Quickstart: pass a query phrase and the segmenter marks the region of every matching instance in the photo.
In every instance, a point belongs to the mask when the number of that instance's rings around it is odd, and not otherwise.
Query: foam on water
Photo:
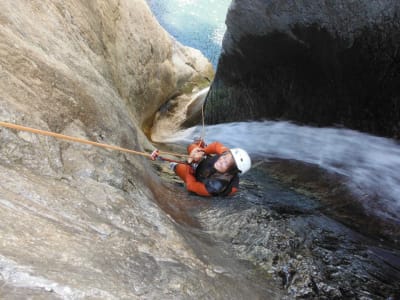
[[[265,121],[263,122],[242,122],[221,124],[206,127],[206,136],[207,142],[217,140],[231,147],[241,147],[247,150],[253,158],[273,158],[292,159],[317,165],[326,170],[340,174],[346,177],[350,188],[363,198],[374,198],[379,203],[363,203],[371,210],[379,207],[382,211],[374,213],[400,222],[400,144],[394,140],[370,135],[347,129],[331,128],[319,128],[295,125],[287,122],[279,122]],[[195,127],[179,132],[163,142],[186,143],[192,142],[194,136],[200,136],[201,127]]]

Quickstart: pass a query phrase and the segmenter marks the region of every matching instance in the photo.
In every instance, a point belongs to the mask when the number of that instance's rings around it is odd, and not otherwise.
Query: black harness
[[[202,160],[195,168],[195,176],[197,181],[204,183],[207,190],[211,195],[216,196],[226,196],[230,194],[232,190],[232,187],[237,187],[239,183],[239,177],[237,173],[228,173],[230,172],[222,173],[218,172],[214,167],[215,163],[221,155],[215,155],[213,156],[209,156]]]

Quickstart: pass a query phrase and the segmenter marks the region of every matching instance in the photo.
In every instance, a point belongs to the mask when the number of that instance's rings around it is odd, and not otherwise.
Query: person
[[[187,190],[201,196],[226,196],[235,194],[238,190],[239,182],[239,174],[244,174],[251,168],[251,160],[248,154],[245,150],[238,148],[230,149],[219,142],[214,142],[206,146],[203,141],[196,141],[187,147],[187,150],[189,155],[188,164],[183,163],[171,164],[173,170],[185,183]]]

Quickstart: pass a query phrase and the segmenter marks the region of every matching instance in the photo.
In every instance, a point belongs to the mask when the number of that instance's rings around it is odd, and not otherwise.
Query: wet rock
[[[343,126],[380,135],[399,138],[400,126],[399,94],[399,79],[400,9],[398,1],[392,0],[370,1],[364,0],[350,1],[325,1],[321,2],[302,1],[294,3],[290,1],[263,1],[233,1],[226,20],[227,28],[223,44],[223,51],[218,64],[217,73],[207,100],[206,113],[208,122],[215,123],[243,120],[283,119],[318,126]]]
[[[274,180],[262,166],[244,177],[259,187],[256,197],[255,191],[244,184],[240,193],[230,200],[221,200],[210,207],[200,212],[201,223],[209,233],[230,243],[236,254],[242,259],[250,261],[278,284],[285,293],[282,299],[362,299],[386,299],[398,293],[400,276],[399,267],[400,251],[384,246],[376,246],[376,240],[364,235],[321,212],[317,197],[306,196],[293,190],[289,193],[284,183]],[[289,213],[282,213],[279,206],[285,206],[291,201],[299,208]]]
[[[203,115],[203,105],[207,94],[209,90],[209,82],[207,82],[207,87],[200,90],[194,89],[190,94],[178,95],[171,98],[159,109],[154,118],[151,130],[151,140],[154,142],[163,142],[168,141],[171,136],[184,127],[193,126],[201,123]]]
[[[211,238],[206,235],[201,239],[184,228],[193,218],[185,211],[172,206],[181,199],[175,189],[160,180],[146,157],[129,155],[104,149],[57,140],[52,138],[0,128],[0,299],[136,299],[261,298],[266,288],[245,273],[249,269],[227,252],[221,252],[218,243],[210,244]],[[210,64],[196,51],[188,49],[172,40],[154,19],[144,1],[111,1],[2,1],[0,7],[0,120],[141,151],[154,149],[140,129],[171,94],[184,93],[208,76]],[[193,246],[208,250],[207,257]],[[166,206],[170,215],[163,210]]]
[[[328,172],[315,165],[302,163],[297,161],[287,160],[271,159],[268,163],[268,174],[280,181],[288,188],[310,197],[315,197],[319,199],[319,210],[363,234],[370,236],[382,243],[398,248],[399,247],[400,227],[397,221],[392,219],[380,217],[370,213],[366,207],[361,202],[368,201],[374,202],[374,198],[370,199],[363,193],[356,193],[350,190],[346,183],[346,179],[338,174],[332,172]]]

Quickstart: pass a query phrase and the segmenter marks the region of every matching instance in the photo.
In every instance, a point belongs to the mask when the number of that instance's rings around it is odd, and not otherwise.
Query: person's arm
[[[234,187],[232,187],[231,192],[230,191],[229,196],[231,196],[238,192],[238,188]]]
[[[194,174],[193,170],[190,165],[184,164],[178,164],[174,169],[175,173],[185,182],[187,190],[195,193],[202,196],[211,196],[211,195],[207,190],[205,186],[202,182],[198,182],[195,177]]]
[[[205,186],[202,182],[197,181],[195,177],[191,174],[188,174],[186,178],[186,187],[188,191],[193,192],[201,196],[211,196],[211,195],[207,190]]]
[[[225,152],[229,151],[229,148],[228,148],[221,143],[219,142],[214,142],[210,144],[205,148],[204,147],[204,152],[207,154],[221,154]]]

